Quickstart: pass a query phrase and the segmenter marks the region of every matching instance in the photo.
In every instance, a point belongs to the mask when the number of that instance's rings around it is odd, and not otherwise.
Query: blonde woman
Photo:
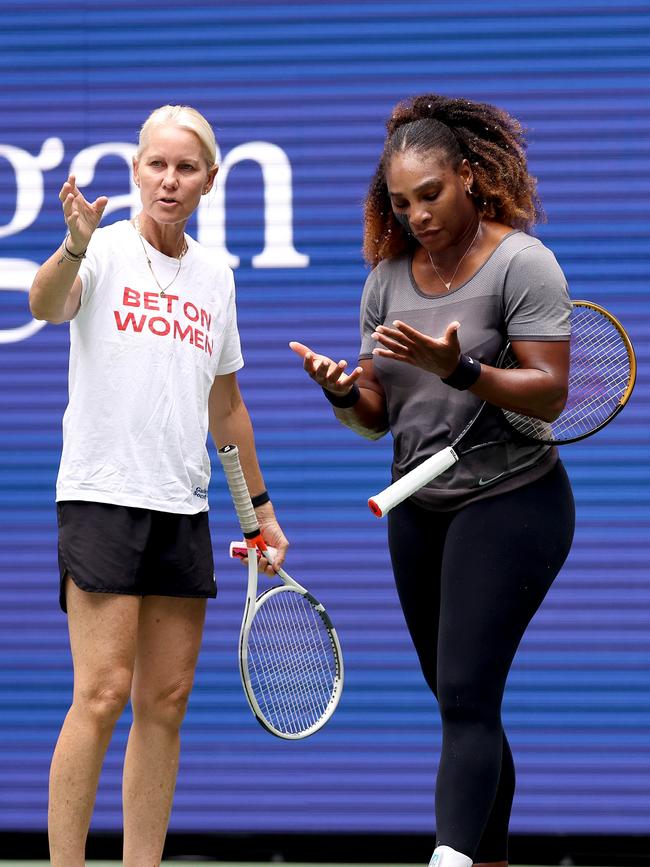
[[[103,760],[116,722],[130,699],[134,718],[126,751],[123,780],[124,866],[137,867],[160,864],[177,774],[181,725],[192,686],[201,640],[207,599],[216,595],[206,496],[211,468],[205,442],[209,431],[216,444],[237,443],[248,485],[265,538],[283,561],[288,543],[277,522],[257,460],[251,422],[238,387],[236,371],[243,365],[236,321],[234,281],[230,268],[185,233],[185,224],[216,181],[215,136],[204,116],[188,106],[163,106],[152,113],[142,127],[132,171],[143,202],[137,218],[97,229],[107,202],[106,196],[88,203],[71,175],[59,192],[68,232],[64,241],[38,271],[29,295],[33,316],[54,323],[71,322],[69,401],[63,420],[63,451],[57,483],[61,607],[67,612],[74,669],[74,697],[59,737],[51,764],[48,826],[52,867],[81,867],[85,862],[85,846]]]

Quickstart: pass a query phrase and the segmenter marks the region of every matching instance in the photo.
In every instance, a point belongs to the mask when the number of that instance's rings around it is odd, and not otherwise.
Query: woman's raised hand
[[[98,226],[108,201],[107,196],[101,196],[91,203],[86,200],[76,185],[76,179],[74,175],[70,175],[62,187],[58,197],[62,203],[64,216],[70,237],[67,243],[70,252],[76,254],[85,252],[93,232]]]
[[[328,357],[315,353],[308,347],[292,340],[288,346],[303,359],[303,368],[317,384],[334,394],[342,396],[348,393],[364,371],[361,367],[356,367],[350,374],[346,374],[347,361],[342,360],[337,363]]]
[[[382,345],[373,349],[373,354],[409,364],[444,378],[448,376],[456,369],[461,352],[457,331],[461,324],[457,321],[450,322],[441,338],[434,338],[421,332],[401,321],[397,320],[391,326],[379,325],[372,336]]]

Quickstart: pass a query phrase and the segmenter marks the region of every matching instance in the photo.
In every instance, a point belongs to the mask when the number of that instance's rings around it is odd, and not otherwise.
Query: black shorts
[[[181,597],[215,598],[216,589],[212,548],[207,511],[192,515],[176,514],[139,508],[84,501],[57,502],[59,568],[60,572],[60,606],[66,612],[64,579],[68,573],[76,585],[84,591],[142,596],[153,595]]]

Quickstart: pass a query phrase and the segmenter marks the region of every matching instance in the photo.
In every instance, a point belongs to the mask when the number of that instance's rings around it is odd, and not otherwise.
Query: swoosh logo
[[[497,475],[488,479],[480,478],[478,482],[478,486],[484,486],[500,478],[506,474],[505,472],[502,472]]]

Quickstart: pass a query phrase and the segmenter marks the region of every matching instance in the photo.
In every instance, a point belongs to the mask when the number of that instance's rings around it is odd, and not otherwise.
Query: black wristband
[[[443,383],[458,390],[467,390],[476,382],[480,375],[481,371],[481,366],[479,362],[467,355],[461,354],[457,367],[448,377],[442,379]]]
[[[322,389],[325,396],[334,407],[341,408],[348,408],[353,406],[360,400],[360,389],[355,383],[346,395],[338,395],[331,392],[324,388]]]
[[[251,501],[254,508],[256,508],[270,501],[270,494],[266,490],[261,493],[253,497],[251,497]]]

